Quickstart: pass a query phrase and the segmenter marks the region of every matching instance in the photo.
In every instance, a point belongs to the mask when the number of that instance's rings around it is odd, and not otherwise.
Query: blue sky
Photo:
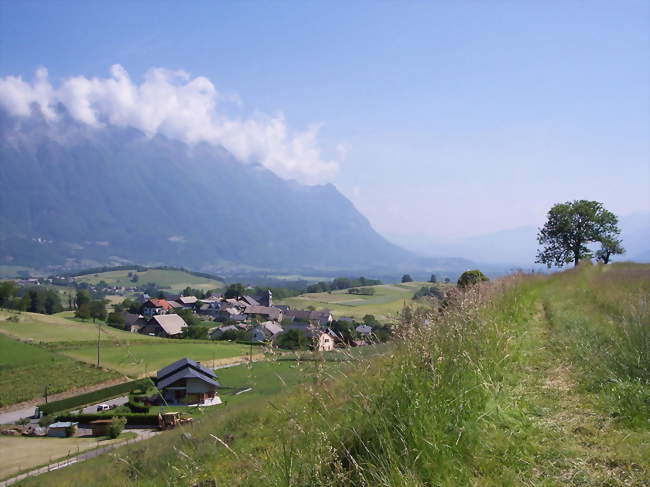
[[[240,114],[282,114],[287,126],[299,132],[321,123],[317,143],[321,159],[337,159],[339,170],[324,177],[344,192],[383,234],[405,238],[454,238],[540,223],[552,203],[581,198],[601,200],[611,210],[621,215],[650,210],[650,40],[650,3],[640,1],[600,2],[491,2],[141,2],[0,1],[0,77],[18,76],[31,81],[38,66],[47,67],[52,85],[72,76],[107,77],[113,64],[120,64],[137,83],[151,67],[162,67],[208,78]]]

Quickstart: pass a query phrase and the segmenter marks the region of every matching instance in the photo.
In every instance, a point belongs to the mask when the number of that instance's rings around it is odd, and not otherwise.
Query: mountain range
[[[536,253],[538,248],[537,239],[538,228],[532,224],[511,229],[474,236],[449,240],[444,240],[421,235],[405,234],[389,235],[389,239],[397,244],[422,255],[434,255],[441,256],[452,255],[470,258],[481,263],[489,263],[493,265],[516,266],[527,268],[540,265],[534,263]],[[619,221],[625,254],[613,257],[613,261],[631,260],[639,262],[650,262],[650,214],[640,212],[619,217]]]
[[[365,217],[331,184],[309,186],[283,179],[259,165],[242,163],[222,147],[205,144],[192,146],[160,136],[146,137],[138,130],[109,127],[94,129],[60,121],[55,129],[42,120],[32,119],[17,121],[0,112],[0,264],[45,269],[72,269],[111,264],[175,265],[213,273],[249,270],[284,272],[362,271],[391,272],[414,270],[464,270],[472,263],[458,258],[424,259],[391,243],[375,232]]]

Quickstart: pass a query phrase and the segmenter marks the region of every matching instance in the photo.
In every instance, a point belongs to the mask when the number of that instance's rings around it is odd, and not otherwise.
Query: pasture
[[[372,314],[381,321],[393,319],[401,310],[405,303],[412,304],[412,295],[423,286],[431,286],[431,283],[419,282],[397,284],[389,284],[374,286],[366,286],[375,289],[375,294],[371,296],[348,294],[346,290],[318,293],[308,293],[295,297],[279,300],[279,304],[285,304],[297,309],[305,309],[309,306],[313,306],[317,309],[329,309],[336,318],[346,316],[360,319],[367,314]]]
[[[0,310],[0,334],[4,334],[22,341],[38,343],[63,342],[74,342],[85,341],[96,342],[98,333],[97,326],[90,322],[80,322],[54,315],[45,315],[34,313]],[[159,341],[163,339],[136,334],[116,329],[102,324],[100,329],[102,340],[108,340],[113,342],[134,341]]]
[[[91,385],[108,380],[118,378],[121,376],[114,372],[96,368],[85,363],[81,363],[64,356],[30,344],[19,342],[0,334],[0,407],[31,399],[43,395],[45,386],[49,384],[48,392],[52,394],[65,391],[73,388]]]
[[[204,363],[208,366],[224,364],[238,361],[240,357],[248,357],[249,347],[245,345],[223,342],[206,342],[183,340],[167,340],[162,339],[158,342],[146,343],[133,343],[111,344],[100,349],[100,363],[102,367],[112,369],[130,377],[136,377],[154,373],[159,369],[181,358],[187,357]],[[96,362],[97,350],[94,344],[60,351],[67,356],[91,364]],[[254,348],[254,353],[258,353]]]
[[[143,285],[147,283],[154,283],[160,288],[169,290],[173,292],[179,292],[188,287],[205,291],[223,288],[223,282],[213,279],[197,276],[187,272],[178,270],[162,269],[148,269],[140,273],[134,270],[121,270],[90,274],[74,277],[75,281],[96,284],[103,281],[112,286],[132,287],[138,285]],[[138,282],[134,283],[128,273],[138,276]]]

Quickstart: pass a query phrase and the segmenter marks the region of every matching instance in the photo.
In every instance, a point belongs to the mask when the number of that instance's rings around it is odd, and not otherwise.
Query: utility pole
[[[97,368],[101,367],[100,366],[100,324],[97,324],[98,333],[97,344]]]
[[[47,405],[48,401],[48,388],[50,385],[51,384],[46,384],[45,387],[45,402]]]

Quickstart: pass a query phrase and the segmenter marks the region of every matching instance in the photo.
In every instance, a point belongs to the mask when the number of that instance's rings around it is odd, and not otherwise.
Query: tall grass
[[[614,264],[607,266],[587,266],[556,276],[552,286],[548,286],[543,295],[544,308],[548,322],[558,331],[556,347],[567,353],[575,365],[581,369],[580,382],[588,391],[605,392],[605,400],[612,415],[628,423],[648,427],[650,418],[650,266],[623,264]]]
[[[272,397],[207,415],[194,425],[115,454],[73,467],[74,475],[63,472],[51,473],[49,485],[284,486],[288,487],[421,486],[591,485],[587,473],[583,478],[566,476],[576,464],[586,470],[602,460],[583,457],[572,429],[564,430],[561,409],[567,404],[556,397],[563,394],[577,403],[583,395],[548,387],[556,362],[573,361],[582,387],[604,393],[623,420],[641,428],[647,390],[647,310],[643,304],[646,275],[630,278],[617,274],[631,269],[608,266],[581,269],[549,277],[515,276],[456,294],[443,312],[422,308],[405,310],[393,344],[384,354],[364,360],[329,362],[323,357],[295,363],[296,373],[310,379],[308,385]],[[579,403],[573,418],[582,417]]]

